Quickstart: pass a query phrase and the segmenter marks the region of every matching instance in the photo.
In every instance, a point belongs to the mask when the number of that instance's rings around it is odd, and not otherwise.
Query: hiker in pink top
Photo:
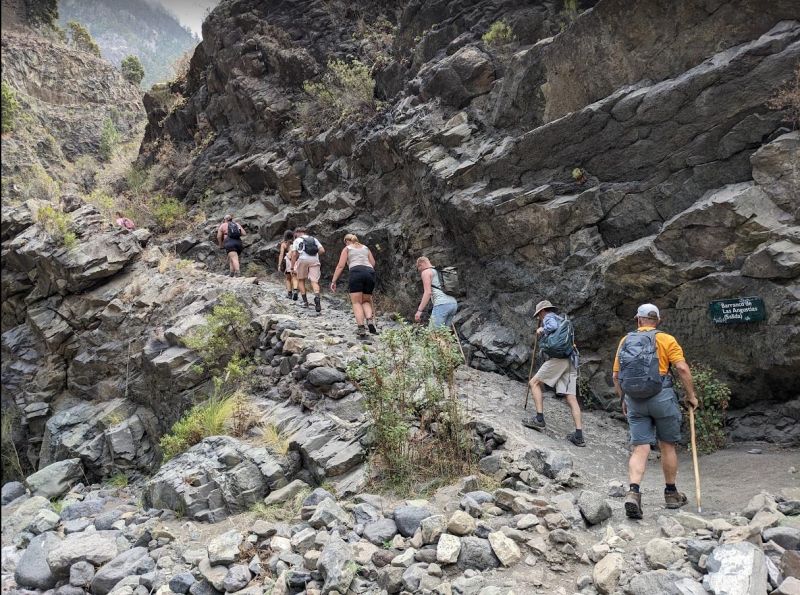
[[[126,217],[119,211],[116,214],[116,224],[128,230],[134,230],[136,226],[132,220]]]

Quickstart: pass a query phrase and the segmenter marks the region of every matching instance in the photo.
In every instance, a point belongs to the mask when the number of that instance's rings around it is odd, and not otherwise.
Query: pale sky
[[[209,10],[218,4],[220,0],[155,0],[176,15],[181,23],[192,30],[199,37],[201,37],[201,29],[202,23]]]

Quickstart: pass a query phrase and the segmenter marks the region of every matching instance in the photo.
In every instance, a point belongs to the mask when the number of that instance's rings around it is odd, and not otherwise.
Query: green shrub
[[[20,192],[23,200],[32,199],[40,200],[46,202],[54,202],[58,200],[60,196],[60,186],[47,172],[40,164],[36,163],[28,169],[22,177],[23,181],[20,184]]]
[[[505,45],[511,43],[515,38],[512,30],[503,20],[493,22],[485,34],[482,36],[482,40],[488,45],[497,46]]]
[[[150,201],[150,207],[152,215],[157,225],[165,231],[171,230],[186,220],[187,211],[185,205],[177,199],[173,197],[167,197],[157,193]]]
[[[2,101],[2,114],[0,118],[2,125],[2,134],[13,131],[16,126],[18,117],[20,110],[20,105],[17,99],[16,94],[13,88],[3,81],[1,85]]]
[[[72,20],[66,23],[71,35],[72,44],[79,50],[87,52],[99,57],[102,55],[99,47],[92,37],[88,30],[79,22]]]
[[[134,164],[125,172],[125,184],[128,190],[137,197],[143,195],[148,186],[149,178],[147,170]]]
[[[235,357],[248,352],[253,332],[250,328],[251,315],[242,303],[232,293],[226,293],[221,296],[217,305],[213,307],[211,314],[206,317],[206,323],[193,331],[183,341],[187,347],[197,352],[207,367],[219,369],[229,361],[235,366],[229,371],[235,375],[240,373],[240,367],[245,365]]]
[[[121,61],[121,71],[124,78],[133,85],[138,86],[144,78],[145,72],[142,64],[138,57],[134,55],[129,55]]]
[[[692,364],[691,368],[694,385],[699,404],[698,408],[695,412],[695,425],[698,454],[707,454],[725,447],[727,440],[725,429],[726,414],[729,404],[731,392],[729,387],[719,379],[718,374],[713,368],[703,364]],[[677,381],[676,385],[679,390],[683,387]]]
[[[109,485],[115,488],[120,489],[124,488],[128,486],[129,480],[126,474],[120,472],[110,477],[108,481]]]
[[[105,161],[110,161],[114,154],[121,140],[121,136],[114,123],[111,118],[106,118],[103,123],[100,139],[99,151],[101,158]]]
[[[404,494],[417,489],[420,481],[448,480],[464,474],[473,462],[468,433],[464,426],[463,415],[453,385],[453,372],[463,359],[449,328],[414,327],[402,323],[399,328],[386,331],[382,335],[385,348],[368,359],[353,363],[348,369],[348,375],[366,397],[366,408],[373,425],[375,448],[370,461],[379,471],[379,479],[385,486]]]
[[[362,114],[374,112],[376,105],[374,94],[375,82],[368,67],[357,59],[349,63],[342,60],[330,60],[326,71],[319,82],[305,81],[303,88],[314,100],[313,104],[306,107],[305,118],[313,125],[326,125],[357,117]]]
[[[69,215],[48,205],[39,208],[35,215],[35,219],[52,238],[66,248],[70,250],[76,246],[77,242],[77,237],[71,229],[71,221]]]
[[[169,433],[162,436],[160,443],[165,461],[171,459],[207,437],[224,434],[226,424],[231,418],[235,405],[235,398],[231,396],[219,398],[211,398],[206,402],[196,405],[178,421],[173,425]]]

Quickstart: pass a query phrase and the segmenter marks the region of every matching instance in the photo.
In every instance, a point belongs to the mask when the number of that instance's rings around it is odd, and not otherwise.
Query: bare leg
[[[645,471],[650,448],[650,444],[646,444],[642,445],[635,445],[629,461],[629,483],[636,484],[640,484],[643,478]]]
[[[238,273],[240,269],[239,260],[239,256],[236,252],[232,252],[228,254],[230,254],[231,264],[233,272],[234,272]]]
[[[292,273],[291,276],[291,283],[292,287],[294,290],[298,290],[298,281],[296,273]]]
[[[291,273],[287,273],[286,275],[285,273],[285,283],[287,291],[291,291],[292,289],[293,282]]]
[[[297,281],[298,289],[299,289],[299,293],[304,296],[306,295],[306,279],[299,279],[298,277]]]
[[[311,283],[312,289],[315,294],[320,294],[321,292],[319,283],[314,281],[311,281]]]
[[[581,410],[576,395],[571,395],[566,395],[566,400],[571,412],[575,425],[576,429],[581,430],[582,428],[582,421]]]
[[[364,326],[364,308],[362,304],[362,292],[355,292],[350,294],[350,296],[353,310],[356,321],[359,326]]]
[[[372,301],[372,295],[366,295],[366,294],[362,296],[362,304],[365,318],[368,320],[372,320],[374,317],[374,313]]]
[[[675,484],[676,482],[678,467],[678,459],[675,444],[666,442],[659,441],[659,443],[661,454],[661,462],[663,474],[665,479],[665,483],[670,484]]]
[[[539,415],[543,413],[543,402],[542,383],[534,377],[530,381],[529,386],[530,384],[531,394],[534,401],[536,411]]]
[[[229,268],[229,272],[233,272],[234,271],[233,264],[233,257],[235,254],[235,252],[229,252],[227,253],[227,257]]]

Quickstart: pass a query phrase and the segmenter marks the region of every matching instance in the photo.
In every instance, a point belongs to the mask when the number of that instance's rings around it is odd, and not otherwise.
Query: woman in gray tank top
[[[344,239],[345,245],[342,251],[330,286],[332,291],[336,292],[336,284],[346,265],[349,269],[348,283],[350,296],[354,314],[357,324],[357,336],[361,338],[367,336],[367,330],[364,325],[366,321],[370,333],[377,334],[377,329],[374,323],[374,311],[372,303],[372,295],[375,285],[375,260],[369,248],[359,242],[356,234],[347,234]]]

